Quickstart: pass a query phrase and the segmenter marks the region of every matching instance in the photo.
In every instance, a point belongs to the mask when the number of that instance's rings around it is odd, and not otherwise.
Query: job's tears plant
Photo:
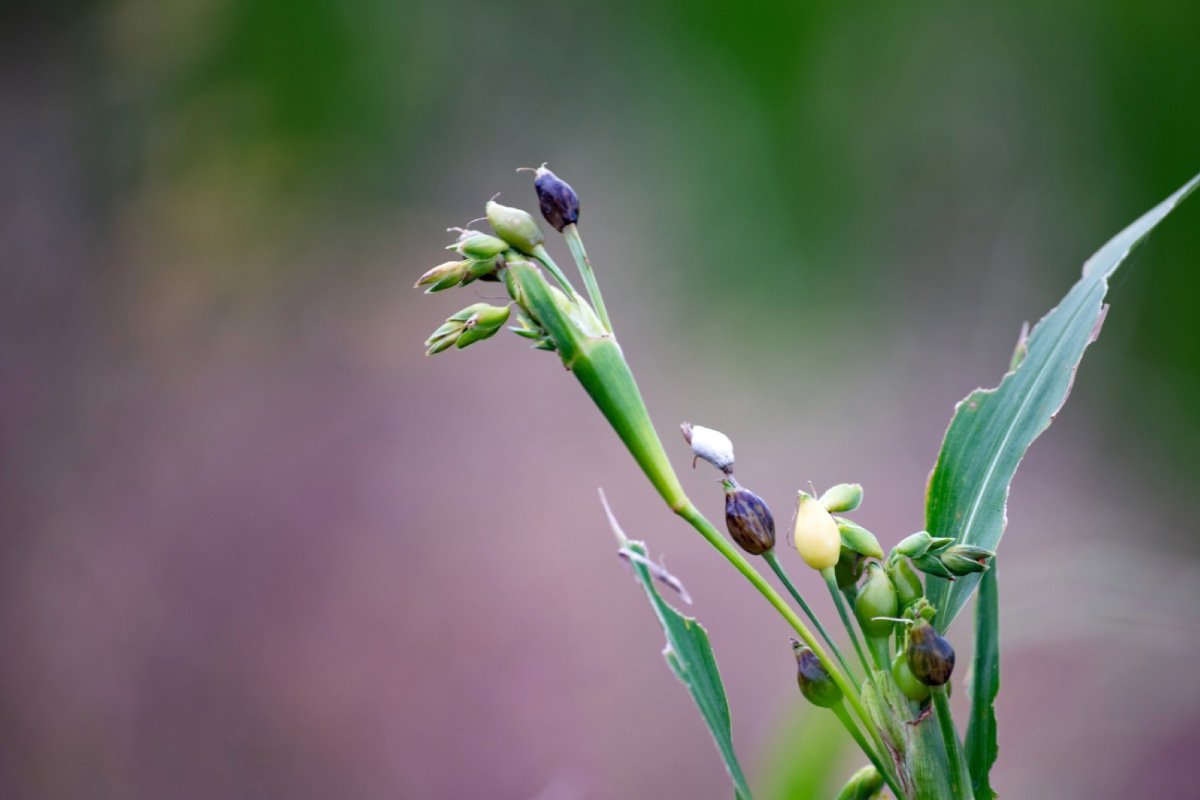
[[[837,797],[865,799],[891,792],[897,798],[993,798],[988,775],[997,755],[994,702],[999,686],[997,578],[994,552],[1003,532],[1008,486],[1024,453],[1065,401],[1078,363],[1099,330],[1110,276],[1132,250],[1200,181],[1199,175],[1104,245],[1085,265],[1082,278],[1018,345],[1009,369],[996,389],[975,391],[957,406],[928,485],[926,529],[900,538],[886,554],[875,535],[846,517],[864,500],[860,484],[839,484],[818,495],[798,491],[789,537],[801,564],[821,573],[853,651],[851,660],[806,603],[778,557],[775,518],[764,500],[734,477],[733,443],[719,430],[683,423],[682,433],[694,456],[723,473],[727,538],[687,498],[654,427],[616,337],[579,232],[579,200],[574,190],[544,166],[532,171],[540,213],[563,237],[582,277],[584,298],[544,248],[544,233],[530,213],[489,200],[484,209],[492,233],[462,228],[449,248],[460,257],[430,269],[416,283],[432,293],[480,280],[502,282],[511,302],[503,306],[477,302],[450,317],[425,343],[429,355],[488,339],[505,326],[540,350],[554,351],[599,408],[666,504],[712,545],[791,628],[800,694],[813,705],[831,710],[870,763],[851,777]],[[705,629],[673,610],[655,584],[667,585],[687,599],[680,582],[648,557],[644,543],[628,540],[605,501],[604,507],[624,559],[630,563],[665,631],[667,663],[689,690],[713,736],[740,799],[751,795],[733,748],[729,710]],[[946,631],[977,587],[974,657],[965,743],[950,712],[948,696],[957,663]],[[766,579],[747,555],[763,559],[800,613]]]

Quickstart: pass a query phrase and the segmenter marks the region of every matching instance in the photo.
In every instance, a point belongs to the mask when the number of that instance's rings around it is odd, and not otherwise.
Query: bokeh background
[[[838,731],[797,697],[786,629],[692,532],[664,509],[555,357],[506,336],[427,360],[420,341],[457,308],[498,294],[488,283],[426,298],[410,284],[443,256],[444,228],[476,218],[489,196],[532,207],[530,181],[512,170],[547,161],[582,194],[582,230],[648,403],[697,503],[719,516],[721,495],[710,471],[692,471],[674,426],[683,418],[723,429],[737,441],[740,477],[786,516],[796,488],[858,479],[868,490],[859,519],[889,545],[922,525],[922,490],[955,401],[1002,374],[1021,324],[1049,310],[1099,244],[1200,170],[1200,9],[1193,0],[1018,2],[601,3],[218,0],[6,3],[0,7],[0,797],[21,800],[71,798],[728,798],[723,770],[695,710],[660,658],[661,632],[614,552],[595,494],[603,486],[623,523],[689,585],[725,675],[740,753],[762,798],[828,797],[858,762]],[[1196,482],[1200,477],[1200,201],[1193,200],[1163,226],[1117,278],[1104,335],[1086,358],[1068,406],[1017,475],[1000,559],[1003,663],[997,786],[1005,798],[1183,797],[1193,792],[1200,721]],[[817,580],[800,581],[826,616]],[[953,637],[966,658],[969,626]]]

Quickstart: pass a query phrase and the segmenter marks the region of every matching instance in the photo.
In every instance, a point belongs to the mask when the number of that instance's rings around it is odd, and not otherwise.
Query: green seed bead
[[[883,638],[890,635],[895,623],[889,620],[875,619],[879,617],[896,617],[898,612],[898,599],[896,590],[884,570],[876,563],[872,562],[868,568],[868,577],[860,590],[855,603],[855,610],[865,635],[874,638]]]
[[[535,250],[544,243],[544,234],[532,216],[521,209],[505,206],[490,200],[486,205],[485,210],[487,220],[498,236],[514,248],[527,255],[533,255]]]
[[[903,610],[923,596],[923,587],[919,577],[906,558],[898,558],[888,564],[887,571],[888,575],[896,589],[900,609]]]
[[[905,653],[898,653],[891,664],[891,671],[894,679],[903,694],[911,700],[918,702],[923,702],[930,697],[930,688],[915,677],[908,665]]]

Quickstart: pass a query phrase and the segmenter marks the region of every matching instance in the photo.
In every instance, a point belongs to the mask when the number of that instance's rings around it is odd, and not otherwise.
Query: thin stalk
[[[864,673],[869,676],[872,670],[863,650],[856,631],[856,627],[850,617],[841,593],[837,586],[834,568],[826,568],[821,571],[843,624],[847,631],[864,669]]]
[[[571,297],[579,297],[578,293],[566,276],[548,253],[543,245],[538,245],[533,252],[534,257],[544,265],[547,270]]]
[[[592,304],[605,329],[611,333],[613,329],[606,310],[604,302],[576,224],[572,223],[565,226],[562,232],[566,240],[569,249],[579,269]]]
[[[890,660],[889,647],[890,637],[866,637],[868,647],[878,669],[890,675]]]
[[[808,618],[813,624],[833,652],[839,663],[854,684],[856,689],[861,688],[854,674],[838,646],[812,611],[792,582],[779,561],[773,549],[762,554],[762,558],[768,563],[779,579]]]
[[[868,732],[880,753],[889,753],[878,731],[873,725],[858,695],[841,671],[832,662],[829,655],[783,597],[770,586],[763,577],[745,558],[699,511],[684,495],[677,504],[672,504],[672,510],[688,522],[743,575],[791,626],[801,640],[810,647],[825,667]]]
[[[889,770],[884,766],[879,756],[867,742],[856,724],[847,711],[843,703],[839,702],[830,708],[833,712],[884,779],[897,798],[903,798],[904,794]]]
[[[972,785],[968,776],[964,757],[952,717],[945,686],[932,687],[932,695],[934,708],[950,767],[951,784],[955,797],[961,800],[974,800]]]

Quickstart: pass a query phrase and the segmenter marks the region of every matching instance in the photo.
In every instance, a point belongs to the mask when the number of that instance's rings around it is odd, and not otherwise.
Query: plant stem
[[[579,295],[569,280],[549,254],[543,245],[538,245],[533,252],[534,257],[544,265],[547,270],[571,297],[579,297]]]
[[[903,798],[904,794],[890,771],[883,764],[879,756],[867,742],[856,724],[847,711],[843,703],[839,702],[830,708],[873,765],[880,773],[897,798]]]
[[[576,224],[572,223],[564,227],[563,233],[570,251],[578,267],[584,282],[585,286],[596,312],[605,328],[611,333],[613,329],[606,310],[604,302]]]
[[[817,629],[822,637],[830,647],[838,661],[857,689],[861,687],[840,649],[800,594],[784,570],[773,548],[762,555],[763,559],[767,562],[794,599]]]
[[[890,662],[889,645],[890,637],[866,637],[868,647],[878,669],[879,669],[890,676]]]
[[[871,668],[860,643],[855,626],[850,617],[841,593],[837,586],[835,574],[833,568],[827,568],[820,571],[833,599],[839,615],[863,666],[865,674],[869,676],[871,672]]]
[[[932,697],[939,728],[945,748],[950,768],[951,783],[955,798],[959,800],[974,800],[972,786],[968,776],[964,757],[955,728],[944,684],[943,686],[932,687]]]

